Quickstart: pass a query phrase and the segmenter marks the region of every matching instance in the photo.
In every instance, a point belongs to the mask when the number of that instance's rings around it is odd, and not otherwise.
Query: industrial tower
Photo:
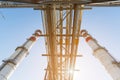
[[[15,53],[6,60],[3,60],[3,64],[0,67],[0,80],[8,80],[9,77],[17,67],[22,60],[28,55],[28,52],[32,45],[37,39],[39,37],[44,37],[45,39],[46,51],[47,53],[42,55],[42,56],[46,56],[48,58],[48,62],[45,75],[44,80],[73,80],[74,72],[75,71],[79,71],[75,69],[76,57],[81,57],[81,55],[78,55],[77,52],[79,42],[79,38],[82,37],[84,37],[91,48],[93,49],[94,53],[93,55],[100,60],[100,61],[104,66],[113,79],[114,80],[120,80],[120,63],[119,63],[108,53],[106,49],[102,47],[97,43],[95,39],[93,39],[89,33],[85,30],[81,30],[82,12],[84,10],[92,9],[91,8],[91,6],[119,6],[120,4],[120,2],[117,0],[74,0],[76,1],[70,0],[23,0],[7,0],[5,1],[1,1],[1,3],[0,7],[3,8],[9,8],[9,7],[13,8],[17,7],[18,8],[24,7],[33,8],[36,10],[41,10],[43,25],[44,31],[42,32],[39,30],[35,31],[35,32],[32,37],[31,37],[21,46],[16,49]],[[72,75],[71,73],[72,70]]]

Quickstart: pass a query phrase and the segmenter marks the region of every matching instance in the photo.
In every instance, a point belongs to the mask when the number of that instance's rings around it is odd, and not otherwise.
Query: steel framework
[[[48,65],[46,71],[45,77],[44,80],[73,80],[73,72],[71,75],[70,71],[73,71],[74,73],[75,68],[76,56],[78,56],[80,55],[77,55],[77,50],[79,41],[80,31],[81,20],[82,16],[82,12],[83,7],[80,5],[67,5],[66,9],[67,8],[70,8],[70,10],[63,10],[61,6],[56,6],[55,4],[53,5],[48,5],[44,6],[45,10],[42,11],[44,27],[44,33],[48,35],[45,39],[46,47],[47,54],[46,55],[48,58]],[[56,10],[57,7],[61,8],[61,10]],[[65,34],[65,36],[62,35]],[[55,36],[58,35],[60,36]],[[80,9],[81,7],[82,9]]]
[[[76,57],[81,57],[81,55],[77,54],[77,52],[79,41],[79,37],[81,37],[81,27],[82,15],[82,11],[86,9],[91,9],[91,6],[119,6],[120,4],[119,0],[74,0],[76,1],[70,0],[39,0],[41,1],[35,0],[8,0],[4,1],[1,1],[0,4],[0,8],[33,8],[41,11],[42,18],[44,31],[40,36],[44,36],[45,38],[46,49],[47,53],[42,55],[43,56],[47,56],[47,60],[48,64],[47,66],[45,75],[44,80],[73,80],[74,72],[75,71],[79,71],[75,69]],[[24,2],[22,3],[19,2]],[[14,2],[11,2],[12,1]]]

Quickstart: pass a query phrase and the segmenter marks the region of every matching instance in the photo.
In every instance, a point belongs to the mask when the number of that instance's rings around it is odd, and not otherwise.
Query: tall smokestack
[[[90,47],[91,47],[93,51],[93,55],[100,61],[107,71],[111,76],[113,79],[114,80],[120,80],[120,63],[117,62],[109,53],[105,48],[99,45],[95,39],[92,39],[94,38],[90,36],[92,35],[88,34],[89,33],[85,30],[82,30],[81,32],[82,36],[86,39],[86,41]]]
[[[22,60],[23,62],[23,59],[27,56],[29,51],[34,43],[38,38],[41,34],[41,31],[40,30],[36,30],[34,34],[21,46],[17,47],[15,51],[7,60],[3,60],[4,63],[0,66],[0,80],[8,80],[9,78],[16,69],[20,63]]]

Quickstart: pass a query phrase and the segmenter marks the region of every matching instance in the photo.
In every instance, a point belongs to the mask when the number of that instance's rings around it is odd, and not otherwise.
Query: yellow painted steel
[[[63,10],[62,6],[64,5],[58,5],[52,4],[54,5],[44,5],[44,9],[45,8],[42,12],[43,21],[44,29],[44,34],[48,34],[47,35],[45,38],[46,48],[47,54],[44,56],[47,56],[48,60],[48,63],[45,75],[44,80],[73,80],[74,72],[75,68],[75,64],[77,55],[77,51],[79,42],[80,32],[81,23],[82,15],[83,6],[79,5],[67,5],[66,8],[69,8],[69,10]],[[57,10],[57,8],[60,8],[60,10]],[[65,5],[64,7],[65,9]],[[64,33],[64,37],[63,35]]]

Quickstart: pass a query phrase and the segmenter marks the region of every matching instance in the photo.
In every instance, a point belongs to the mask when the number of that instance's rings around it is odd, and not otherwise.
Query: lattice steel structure
[[[44,6],[45,10],[43,10],[43,14],[44,32],[47,36],[46,36],[45,40],[47,52],[46,56],[48,57],[48,65],[46,71],[45,77],[44,80],[73,80],[73,74],[72,74],[68,71],[74,71],[75,69],[75,65],[77,53],[78,43],[79,43],[80,29],[82,15],[82,11],[83,7],[80,5],[68,5],[63,8],[67,8],[70,10],[64,10],[61,5],[57,5],[53,4],[54,5],[46,5]],[[59,8],[59,10],[56,9]]]
[[[74,72],[74,71],[78,71],[75,69],[76,57],[81,57],[81,55],[77,54],[78,45],[79,43],[79,39],[81,35],[81,27],[82,15],[82,11],[86,9],[90,9],[92,8],[88,6],[119,6],[120,4],[119,0],[7,0],[3,1],[3,0],[0,3],[0,7],[3,8],[23,8],[25,7],[29,8],[33,8],[37,10],[41,10],[43,25],[44,30],[43,34],[40,34],[40,36],[44,36],[45,38],[46,52],[48,53],[41,55],[43,56],[47,56],[47,60],[48,64],[47,66],[45,75],[44,80],[73,80]]]

